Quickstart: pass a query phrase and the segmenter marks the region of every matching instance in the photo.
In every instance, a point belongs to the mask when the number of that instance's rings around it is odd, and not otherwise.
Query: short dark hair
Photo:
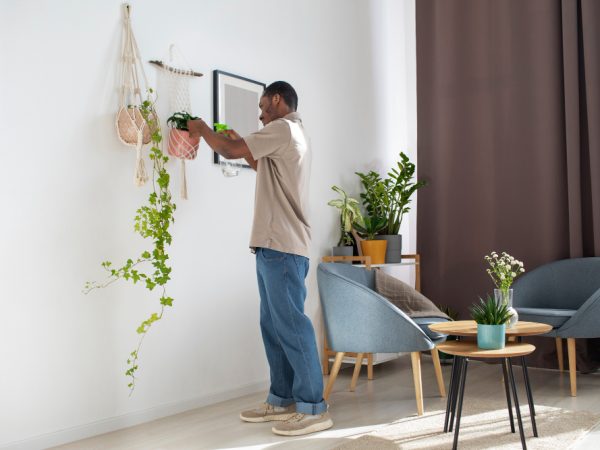
[[[267,86],[262,95],[270,98],[277,94],[278,94],[282,97],[289,108],[293,111],[297,111],[298,102],[298,98],[297,94],[295,90],[289,83],[282,81],[276,81]]]

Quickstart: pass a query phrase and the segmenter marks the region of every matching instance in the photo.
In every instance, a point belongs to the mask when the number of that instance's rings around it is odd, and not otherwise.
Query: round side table
[[[448,354],[454,355],[454,365],[458,366],[457,373],[457,389],[458,399],[456,417],[456,426],[454,432],[453,450],[457,450],[460,424],[467,372],[469,358],[488,359],[502,359],[503,370],[508,409],[511,427],[511,431],[514,432],[514,423],[512,413],[511,396],[510,389],[512,392],[512,399],[514,400],[522,448],[526,450],[526,445],[516,386],[515,383],[511,359],[514,357],[523,357],[532,353],[535,349],[534,345],[523,343],[507,343],[505,348],[496,350],[487,350],[479,349],[476,342],[455,341],[438,344],[437,349]],[[534,419],[532,413],[532,423],[535,424]]]
[[[462,320],[437,323],[428,326],[433,331],[444,334],[453,335],[460,337],[477,337],[477,325],[475,321],[471,320]],[[458,373],[460,368],[455,357],[452,367],[444,426],[444,432],[452,431],[456,411],[456,407],[458,392]],[[509,340],[516,339],[520,342],[523,336],[530,336],[548,333],[552,330],[552,326],[547,324],[534,322],[523,321],[519,321],[512,327],[506,329],[506,335]],[[525,357],[525,355],[521,355],[520,358],[532,424],[533,435],[537,438],[538,434],[535,419],[535,410]],[[507,401],[509,405],[511,424],[511,431],[515,432],[510,403],[510,398],[507,394]],[[508,379],[505,373],[504,380],[506,392],[509,391]]]

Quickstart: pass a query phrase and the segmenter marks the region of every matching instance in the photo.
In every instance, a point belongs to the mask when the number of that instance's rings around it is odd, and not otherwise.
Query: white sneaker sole
[[[269,415],[258,417],[246,417],[241,414],[239,416],[241,420],[246,422],[253,423],[258,423],[274,421],[285,421],[291,418],[296,413],[288,413],[284,414]]]
[[[272,431],[275,434],[285,436],[296,436],[314,433],[328,429],[333,426],[333,422],[331,419],[325,420],[327,421],[317,422],[302,429],[290,430],[280,430],[273,426]]]

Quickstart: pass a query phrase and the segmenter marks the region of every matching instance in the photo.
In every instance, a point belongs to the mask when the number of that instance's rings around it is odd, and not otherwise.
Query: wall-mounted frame
[[[224,123],[243,137],[257,131],[263,127],[259,119],[260,113],[259,102],[266,85],[260,82],[219,70],[213,70],[213,118],[215,123]],[[220,164],[220,155],[214,152],[214,164]],[[243,167],[251,167],[245,163]]]

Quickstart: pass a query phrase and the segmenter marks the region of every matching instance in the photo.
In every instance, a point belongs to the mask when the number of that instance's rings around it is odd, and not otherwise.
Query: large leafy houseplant
[[[174,300],[167,295],[166,286],[170,278],[171,268],[168,263],[167,247],[173,243],[169,228],[174,221],[174,213],[176,206],[173,202],[169,187],[170,176],[165,166],[169,159],[161,150],[162,135],[155,111],[152,96],[153,92],[150,88],[147,99],[142,103],[140,110],[149,127],[152,131],[150,152],[149,157],[153,164],[152,191],[149,195],[147,203],[138,209],[134,218],[134,229],[141,237],[150,241],[151,246],[137,257],[129,259],[119,267],[115,267],[111,261],[104,261],[101,265],[108,273],[108,278],[101,282],[86,282],[84,293],[100,288],[104,288],[119,280],[129,281],[134,284],[141,283],[150,291],[159,290],[158,298],[159,312],[154,312],[137,327],[139,337],[137,347],[128,355],[126,375],[129,379],[128,385],[131,394],[135,388],[136,375],[140,350],[144,339],[153,324],[162,318],[166,307],[171,307]]]
[[[353,243],[353,239],[351,233],[354,221],[360,225],[364,225],[362,214],[360,208],[359,201],[353,198],[348,196],[344,190],[336,186],[332,186],[332,189],[339,194],[342,198],[331,200],[327,204],[340,210],[340,223],[341,235],[337,246],[351,246]]]
[[[412,195],[420,188],[426,185],[426,181],[419,181],[413,182],[413,178],[415,173],[415,164],[413,164],[405,153],[400,152],[400,161],[397,162],[397,168],[392,168],[384,182],[387,189],[389,200],[387,207],[387,234],[394,235],[399,233],[402,220],[404,214],[410,211],[409,205]]]
[[[388,178],[383,179],[377,172],[373,171],[366,173],[356,172],[366,192],[361,193],[361,198],[368,214],[372,216],[385,217],[386,225],[380,234],[395,235],[399,233],[404,214],[410,211],[411,198],[415,191],[425,185],[426,181],[413,181],[416,168],[405,153],[399,152],[400,160],[388,173]]]

